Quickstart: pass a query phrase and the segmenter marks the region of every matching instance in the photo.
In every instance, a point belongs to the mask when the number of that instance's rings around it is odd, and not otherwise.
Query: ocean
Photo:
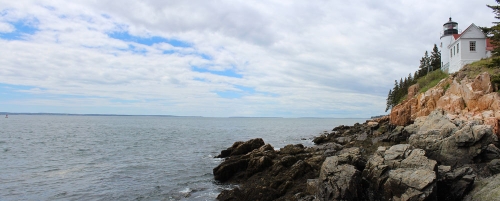
[[[352,125],[357,122],[362,124],[366,119],[291,118],[219,118],[144,116],[78,116],[56,115],[9,115],[8,119],[0,117],[0,201],[15,200],[215,200],[220,191],[233,186],[218,184],[213,178],[212,169],[220,163],[221,159],[214,158],[220,151],[229,147],[236,141],[244,141],[255,138],[260,138],[278,149],[288,144],[301,143],[305,146],[312,146],[312,138],[339,125]]]

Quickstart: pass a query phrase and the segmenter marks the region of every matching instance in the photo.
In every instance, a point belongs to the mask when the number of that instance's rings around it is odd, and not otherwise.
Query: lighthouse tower
[[[453,41],[453,34],[458,34],[458,23],[452,21],[451,17],[450,17],[448,22],[446,22],[443,26],[443,33],[440,38],[441,44],[440,43],[441,51],[441,70],[447,73],[450,65],[450,52],[448,51],[448,47]]]

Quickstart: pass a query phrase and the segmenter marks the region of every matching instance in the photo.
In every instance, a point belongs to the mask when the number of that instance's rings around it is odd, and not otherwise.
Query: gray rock
[[[439,200],[448,201],[462,200],[465,195],[469,192],[473,185],[476,177],[472,168],[468,167],[463,167],[451,170],[451,166],[438,166],[438,180],[437,185],[439,190],[437,195]]]
[[[492,174],[496,174],[500,173],[500,159],[495,159],[491,161],[487,164],[487,166],[488,168]]]
[[[479,181],[475,184],[473,189],[468,195],[464,197],[463,201],[500,201],[500,174],[498,174],[493,176]]]
[[[493,142],[497,141],[497,137],[493,133],[492,127],[485,125],[478,125],[479,122],[474,121],[468,122],[460,127],[455,126],[439,109],[430,114],[424,121],[420,122],[422,124],[417,133],[410,136],[409,143],[414,147],[422,149],[426,151],[428,157],[439,161],[444,165],[449,165],[458,167],[473,162],[472,160],[486,149],[488,145]]]
[[[361,174],[353,164],[359,159],[359,148],[352,148],[345,150],[337,156],[333,156],[329,157],[324,161],[320,171],[319,182],[319,188],[316,197],[320,200],[362,200],[361,191]]]
[[[231,153],[230,156],[239,155],[243,155],[248,153],[255,149],[257,149],[266,144],[264,142],[261,138],[255,138],[257,139],[252,139],[248,141],[241,143],[242,142],[237,142],[231,147],[234,148]],[[235,146],[236,144],[236,148]]]
[[[388,149],[380,148],[377,151],[368,161],[365,168],[362,173],[363,178],[370,186],[370,194],[374,195],[374,199],[387,200],[432,200],[436,199],[436,175],[435,171],[437,162],[429,159],[425,156],[425,151],[421,149],[411,149],[411,146],[407,144],[399,144],[393,146]]]
[[[368,138],[368,134],[365,132],[363,133],[358,135],[356,139],[358,141],[364,141]]]
[[[344,145],[348,143],[352,140],[351,137],[339,137],[335,139],[335,143],[336,142],[340,144]]]
[[[291,145],[286,145],[286,146],[280,149],[280,153],[283,154],[289,154],[293,155],[301,153],[305,152],[304,151],[304,146],[301,144],[292,145],[290,144]]]
[[[489,161],[495,159],[500,159],[500,149],[498,148],[493,144],[489,144],[486,148],[483,153],[485,160]]]

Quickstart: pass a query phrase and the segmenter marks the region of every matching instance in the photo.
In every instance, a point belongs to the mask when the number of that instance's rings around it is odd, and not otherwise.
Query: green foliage
[[[439,69],[441,66],[441,53],[438,49],[437,45],[435,43],[433,49],[431,53],[430,60],[431,71],[433,71]]]
[[[420,93],[425,92],[429,89],[437,85],[439,82],[440,81],[445,78],[448,77],[448,74],[447,74],[442,71],[438,70],[439,71],[435,71],[431,72],[424,77],[418,79],[417,82],[421,88],[419,91]]]
[[[470,78],[473,78],[483,72],[488,72],[491,76],[500,75],[500,65],[496,64],[496,61],[500,61],[500,57],[493,57],[491,58],[482,59],[480,60],[472,63],[463,68],[462,68],[461,72],[466,76]]]
[[[435,43],[430,57],[427,50],[424,55],[421,59],[419,68],[412,76],[411,72],[406,78],[400,78],[400,81],[395,80],[394,88],[390,90],[387,98],[386,112],[391,109],[398,104],[404,101],[407,97],[408,92],[408,88],[412,85],[416,83],[419,78],[427,77],[427,75],[433,74],[433,72],[437,70],[440,72],[440,66],[441,54],[438,50],[437,46]],[[422,85],[419,83],[420,86],[424,86]]]
[[[448,82],[444,87],[443,85],[443,89],[445,92],[449,89],[450,85]]]
[[[495,75],[491,75],[491,77],[490,77],[492,85],[495,91],[498,91],[498,89],[500,86],[500,74],[493,74]]]
[[[491,44],[495,47],[491,54],[494,56],[500,56],[500,22],[493,22],[495,25],[489,28],[482,28],[488,36],[490,39]],[[492,9],[496,19],[500,19],[500,5],[488,5],[486,6]],[[500,4],[500,0],[496,0],[497,4]],[[500,63],[500,61],[495,61],[499,63]]]

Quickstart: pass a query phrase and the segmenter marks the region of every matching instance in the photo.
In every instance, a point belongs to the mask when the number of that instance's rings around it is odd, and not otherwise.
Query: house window
[[[454,50],[450,49],[450,57],[454,56],[453,55],[453,51]]]
[[[457,53],[459,53],[459,48],[460,50],[459,46],[459,43],[457,43]]]
[[[472,51],[476,51],[476,41],[470,41],[470,49],[471,53]]]
[[[456,52],[455,47],[456,46],[453,46],[453,52],[454,56]]]

